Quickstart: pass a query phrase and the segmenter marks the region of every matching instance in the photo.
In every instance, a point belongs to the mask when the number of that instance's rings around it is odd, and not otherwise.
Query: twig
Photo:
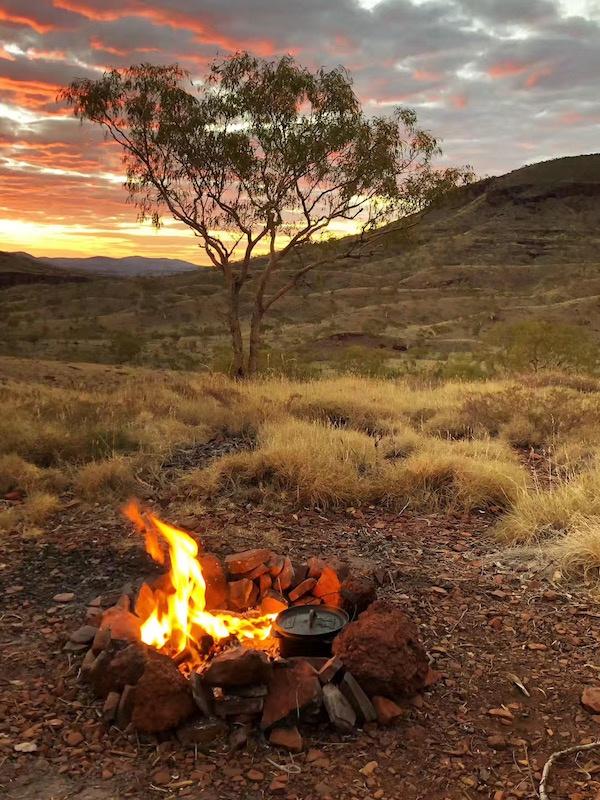
[[[593,749],[600,747],[600,741],[596,741],[588,744],[582,744],[573,746],[563,750],[554,752],[547,761],[543,768],[541,780],[539,786],[539,796],[540,800],[550,800],[546,791],[546,786],[549,776],[551,770],[556,761],[567,755]]]

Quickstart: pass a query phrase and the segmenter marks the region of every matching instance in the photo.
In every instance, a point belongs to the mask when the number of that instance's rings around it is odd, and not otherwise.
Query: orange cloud
[[[453,95],[450,99],[452,106],[456,109],[465,109],[468,105],[468,97],[464,94],[456,94],[458,95]]]
[[[51,83],[40,80],[20,80],[4,76],[0,76],[0,92],[4,91],[11,95],[12,102],[22,107],[27,108],[39,109],[49,104],[55,102],[57,94],[60,89],[58,84]]]
[[[218,45],[232,52],[242,49],[248,49],[260,56],[266,57],[271,56],[278,50],[273,41],[267,39],[237,40],[220,33],[194,16],[171,10],[151,7],[134,0],[133,4],[119,9],[105,10],[80,0],[54,0],[54,6],[58,8],[79,14],[89,19],[99,21],[113,21],[132,16],[146,19],[153,23],[168,26],[175,29],[187,30],[195,34],[198,40],[207,44]]]
[[[58,27],[47,23],[42,23],[31,17],[19,14],[14,14],[5,9],[0,8],[0,22],[4,22],[15,25],[30,27],[39,34],[43,34],[54,30],[58,30]]]
[[[441,73],[437,72],[419,69],[413,70],[412,76],[414,80],[427,82],[434,81],[441,79],[442,75]]]
[[[552,74],[552,70],[548,67],[541,67],[530,74],[527,78],[524,85],[528,88],[532,88],[538,85],[542,78],[546,77]]]
[[[491,66],[488,70],[488,75],[494,79],[521,74],[526,71],[527,65],[511,61],[501,61]]]

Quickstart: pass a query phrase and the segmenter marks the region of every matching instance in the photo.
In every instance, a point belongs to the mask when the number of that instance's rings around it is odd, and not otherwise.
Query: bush
[[[496,349],[500,364],[512,370],[525,370],[572,369],[589,370],[595,368],[597,363],[596,346],[588,331],[580,327],[536,320],[529,320],[495,327],[487,337],[487,342]]]

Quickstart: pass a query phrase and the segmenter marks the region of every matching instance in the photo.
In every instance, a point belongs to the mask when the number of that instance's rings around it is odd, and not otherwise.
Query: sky
[[[310,67],[345,65],[350,71],[367,114],[386,114],[396,105],[407,105],[416,109],[421,124],[443,140],[441,165],[471,164],[479,175],[499,174],[542,159],[600,151],[600,0],[0,0],[0,250],[23,250],[35,255],[64,256],[90,255],[176,257],[199,263],[204,261],[191,232],[167,219],[160,232],[138,224],[134,207],[127,203],[118,146],[105,142],[101,131],[90,124],[81,125],[55,98],[60,88],[77,77],[99,77],[105,69],[143,62],[180,64],[199,80],[211,59],[244,49],[266,58],[289,53]]]

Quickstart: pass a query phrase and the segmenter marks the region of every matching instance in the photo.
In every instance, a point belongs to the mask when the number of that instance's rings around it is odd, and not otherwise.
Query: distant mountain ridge
[[[111,276],[132,276],[177,274],[197,270],[198,265],[180,259],[162,258],[153,258],[138,256],[115,258],[103,256],[95,256],[86,258],[66,257],[40,257],[36,260],[48,265],[71,271],[81,271],[86,273]]]

